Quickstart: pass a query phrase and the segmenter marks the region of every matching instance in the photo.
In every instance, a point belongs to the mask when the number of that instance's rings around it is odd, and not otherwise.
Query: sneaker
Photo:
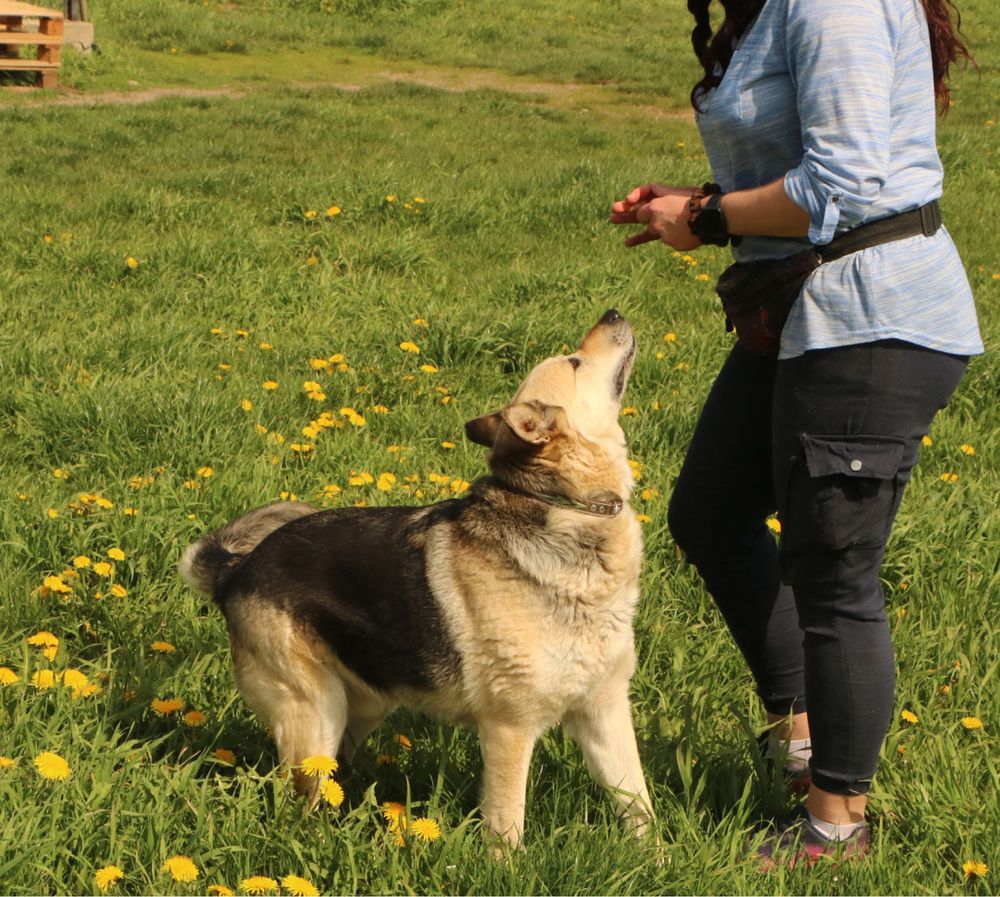
[[[791,870],[799,861],[811,866],[821,857],[828,857],[836,861],[861,858],[870,851],[871,833],[868,825],[864,822],[848,839],[840,841],[827,838],[812,823],[804,805],[800,805],[792,814],[779,824],[778,828],[763,841],[756,851],[757,858],[762,861],[762,871],[769,871],[781,865]]]

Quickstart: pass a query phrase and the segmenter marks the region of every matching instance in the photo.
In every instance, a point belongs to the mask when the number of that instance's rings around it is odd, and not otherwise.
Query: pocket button
[[[850,463],[850,467],[852,471],[857,471],[861,470],[863,466],[863,462],[859,459],[853,459]]]

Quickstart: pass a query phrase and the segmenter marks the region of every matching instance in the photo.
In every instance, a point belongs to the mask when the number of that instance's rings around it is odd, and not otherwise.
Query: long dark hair
[[[712,32],[709,8],[712,0],[688,0],[687,5],[695,20],[695,26],[691,34],[692,47],[705,73],[692,90],[690,100],[695,110],[699,110],[701,98],[720,83],[733,55],[733,44],[753,21],[767,0],[720,0],[725,16],[717,32]],[[976,64],[960,36],[961,15],[952,0],[922,0],[928,24],[935,94],[942,113],[948,111],[950,92],[947,83],[950,65],[958,60]]]

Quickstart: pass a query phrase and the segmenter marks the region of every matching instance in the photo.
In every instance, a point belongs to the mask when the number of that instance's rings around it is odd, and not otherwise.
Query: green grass
[[[297,873],[329,893],[990,893],[1000,870],[998,568],[1000,271],[994,228],[998,210],[997,56],[987,0],[964,3],[965,28],[982,70],[961,74],[938,140],[948,169],[944,213],[969,269],[990,354],[976,359],[951,406],[939,416],[904,504],[883,572],[899,665],[898,706],[919,716],[917,725],[895,717],[870,805],[877,845],[867,864],[765,877],[740,859],[748,830],[783,804],[756,769],[751,734],[762,723],[747,675],[701,583],[678,555],[665,526],[666,501],[707,387],[729,347],[709,279],[726,265],[722,251],[702,250],[694,266],[657,247],[626,251],[606,218],[608,203],[637,182],[703,180],[708,168],[683,100],[692,76],[682,4],[527,3],[466,7],[456,2],[234,4],[121,1],[92,4],[102,54],[66,63],[67,93],[100,99],[104,90],[226,88],[228,95],[170,96],[145,104],[60,105],[24,92],[0,97],[5,135],[0,167],[6,192],[0,223],[0,483],[4,559],[0,569],[0,662],[20,679],[0,688],[0,754],[18,762],[0,772],[0,890],[11,893],[92,893],[98,867],[120,865],[122,893],[202,893],[210,883]],[[657,815],[662,857],[622,836],[608,800],[590,784],[579,753],[558,731],[545,735],[532,763],[525,850],[498,864],[483,850],[477,817],[479,750],[471,734],[403,713],[380,730],[343,781],[345,809],[304,815],[274,768],[273,746],[234,692],[222,618],[176,579],[176,559],[188,542],[243,510],[291,493],[324,506],[431,502],[484,472],[483,451],[462,438],[463,421],[500,405],[533,362],[572,343],[611,305],[634,321],[640,346],[623,425],[643,473],[635,505],[648,517],[633,708]],[[401,801],[442,824],[440,841],[398,848],[378,813],[381,801]],[[125,551],[111,581],[83,570],[66,597],[38,592],[80,554],[101,561],[114,546]],[[79,669],[104,690],[89,698],[27,684],[42,669]],[[154,715],[149,701],[176,695],[208,718],[201,728]],[[367,423],[300,434],[323,409],[355,408]],[[49,749],[72,765],[67,782],[43,781],[31,759]],[[173,854],[191,855],[201,871],[195,884],[173,883],[160,866]],[[53,662],[25,640],[41,629],[61,639]],[[398,477],[389,492],[348,483],[357,472]],[[974,857],[992,867],[984,882],[964,882],[961,863]],[[309,360],[343,353],[348,369],[314,372]],[[302,382],[320,380],[328,399],[309,400]],[[236,752],[235,768],[212,757],[219,746]],[[968,714],[985,722],[979,733],[960,726]],[[152,641],[171,641],[176,653],[156,654]],[[307,456],[290,445],[313,441]]]

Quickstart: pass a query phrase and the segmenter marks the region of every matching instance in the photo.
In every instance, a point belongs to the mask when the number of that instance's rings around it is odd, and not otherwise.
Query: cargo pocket
[[[871,549],[882,548],[889,535],[902,486],[898,473],[904,457],[905,441],[891,437],[861,436],[816,436],[804,434],[800,436],[801,453],[790,469],[782,527],[782,553],[788,557],[820,551],[839,551],[852,548]]]

